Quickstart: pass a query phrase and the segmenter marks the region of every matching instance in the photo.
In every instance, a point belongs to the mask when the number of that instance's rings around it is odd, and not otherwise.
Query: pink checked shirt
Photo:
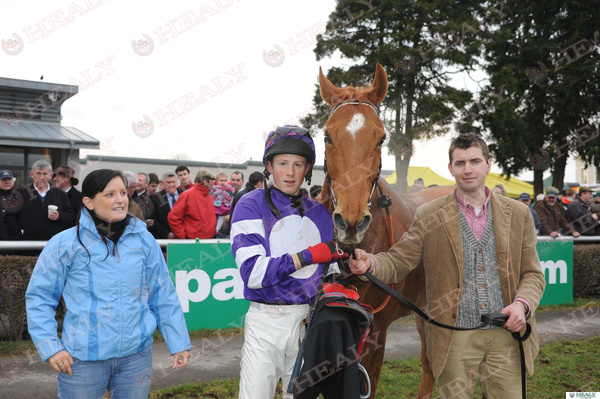
[[[481,208],[479,214],[476,214],[475,208],[469,203],[469,199],[464,197],[457,191],[456,194],[457,201],[460,209],[465,216],[476,238],[481,241],[486,226],[491,196],[489,188],[485,187],[486,199]]]

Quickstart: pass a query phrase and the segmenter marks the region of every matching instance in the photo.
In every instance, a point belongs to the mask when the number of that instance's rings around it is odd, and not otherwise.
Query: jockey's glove
[[[305,250],[292,255],[296,269],[297,270],[307,265],[314,264],[327,263],[333,260],[347,258],[352,252],[352,247],[348,245],[335,242],[333,239],[331,241],[320,243],[310,247]]]

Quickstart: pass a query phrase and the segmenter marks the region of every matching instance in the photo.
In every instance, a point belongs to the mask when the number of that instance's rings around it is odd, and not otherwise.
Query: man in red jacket
[[[196,176],[194,186],[181,194],[172,209],[168,216],[168,221],[172,231],[176,238],[183,239],[204,239],[213,238],[215,235],[217,221],[212,197],[210,195],[210,190],[214,187],[215,176],[206,170],[201,169]]]

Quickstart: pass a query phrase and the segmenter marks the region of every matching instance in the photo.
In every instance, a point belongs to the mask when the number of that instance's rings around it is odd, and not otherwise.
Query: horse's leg
[[[431,398],[434,384],[435,382],[430,364],[426,354],[427,347],[426,346],[424,330],[424,322],[422,318],[416,315],[415,316],[416,326],[420,337],[421,343],[421,353],[422,373],[422,377],[419,389],[418,396],[419,399],[427,399]]]

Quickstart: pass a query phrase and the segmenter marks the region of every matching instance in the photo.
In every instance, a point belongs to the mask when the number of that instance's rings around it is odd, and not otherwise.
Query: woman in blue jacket
[[[120,171],[102,169],[90,173],[83,182],[82,189],[84,204],[77,225],[54,236],[45,247],[38,259],[26,293],[28,330],[42,359],[48,362],[58,373],[59,398],[99,398],[108,388],[112,398],[147,398],[152,375],[152,336],[158,326],[173,357],[173,368],[186,367],[190,354],[191,344],[181,307],[168,271],[161,249],[142,221],[127,214],[128,202],[124,178]],[[55,310],[62,294],[67,308],[61,338],[58,337]]]

